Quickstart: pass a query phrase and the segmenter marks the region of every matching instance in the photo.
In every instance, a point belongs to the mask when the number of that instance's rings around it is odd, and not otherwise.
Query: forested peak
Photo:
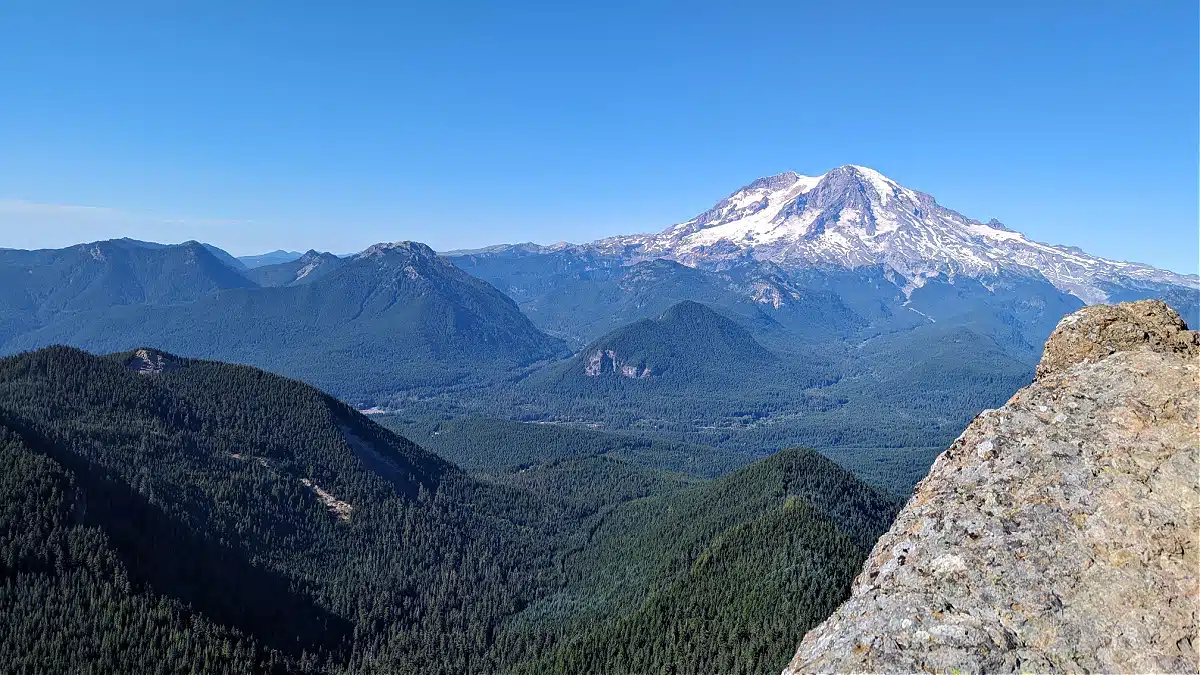
[[[201,446],[217,438],[241,437],[244,444],[226,451],[225,455],[260,459],[273,467],[291,465],[303,467],[304,478],[329,484],[369,482],[411,499],[423,491],[433,495],[447,475],[463,476],[458,468],[399,435],[381,427],[355,409],[309,385],[248,366],[179,357],[158,349],[146,348],[99,357],[72,347],[54,346],[0,360],[0,405],[12,412],[26,410],[25,419],[36,422],[46,409],[56,411],[59,426],[68,425],[68,418],[76,414],[98,427],[141,429],[147,425],[169,435],[178,433],[197,434]],[[109,453],[116,464],[138,463],[137,457],[114,451]]]
[[[734,339],[735,342],[753,343],[757,345],[750,333],[736,322],[702,303],[690,300],[684,300],[671,306],[656,318],[650,319],[643,319],[612,331],[608,336],[599,340],[597,344],[602,343],[623,335],[651,333],[660,337],[672,336],[685,337],[698,343],[702,343],[713,334],[722,334]]]
[[[712,322],[719,325],[727,325],[737,330],[736,324],[713,310],[706,305],[692,300],[684,300],[672,306],[659,316],[658,321],[663,323],[676,322],[690,323],[705,322]]]
[[[860,491],[871,499],[894,503],[894,497],[860,479],[851,472],[817,451],[802,446],[778,451],[718,479],[713,483],[734,486],[739,490],[752,485],[781,487],[786,495],[799,494],[824,501],[833,499],[831,492]],[[807,482],[818,479],[823,488],[815,489]]]
[[[761,345],[741,326],[700,303],[686,300],[671,307],[656,319],[643,319],[612,331],[589,345],[579,354],[573,367],[589,378],[610,374],[641,380],[669,374],[678,378],[714,377],[727,381],[777,361],[777,357]]]
[[[562,596],[574,602],[555,601],[554,607],[569,623],[575,611],[585,634],[519,672],[523,674],[597,672],[630,673],[777,673],[793,650],[792,641],[831,612],[856,574],[872,542],[885,530],[898,506],[896,499],[862,483],[837,465],[810,450],[785,450],[724,477],[622,504],[590,533],[587,543],[566,561],[570,580]],[[593,606],[625,606],[617,618],[596,622]]]
[[[180,358],[150,347],[102,357],[67,347],[51,347],[0,360],[0,562],[0,624],[10,628],[0,642],[0,660],[20,672],[169,672],[466,672],[466,659],[485,654],[493,627],[538,588],[531,578],[550,564],[533,537],[546,509],[508,488],[487,486],[309,385],[244,366]],[[454,644],[436,640],[442,634],[467,637]],[[148,378],[142,368],[161,366],[162,371]],[[364,657],[379,665],[358,667]],[[367,637],[351,645],[360,629]]]
[[[894,514],[901,504],[896,497],[866,482],[819,452],[805,448],[793,448],[780,451],[716,480],[708,489],[722,491],[731,494],[745,494],[760,491],[777,494],[781,499],[802,498],[822,513],[835,518],[857,544],[867,550],[880,534],[865,527],[864,522],[878,520],[890,521],[890,514]]]
[[[644,319],[617,329],[593,343],[589,350],[611,348],[665,349],[669,346],[676,351],[682,350],[703,352],[712,356],[729,356],[739,359],[774,360],[774,356],[759,344],[747,330],[737,323],[699,302],[683,301],[672,306],[655,319]]]

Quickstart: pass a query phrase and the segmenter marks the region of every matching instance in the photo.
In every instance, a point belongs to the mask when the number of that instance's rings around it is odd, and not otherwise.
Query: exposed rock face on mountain
[[[154,375],[177,369],[179,365],[176,359],[170,355],[154,349],[140,348],[128,355],[124,361],[127,368],[144,375]]]
[[[623,364],[618,354],[612,350],[597,349],[586,356],[585,375],[591,377],[601,376],[607,372],[617,373],[624,377],[637,378],[647,378],[653,374],[649,366],[633,364]]]
[[[1064,672],[1197,672],[1200,535],[1200,426],[1197,421],[1200,386],[1200,334],[1188,330],[1176,313],[1159,301],[1144,301],[1086,308],[1064,318],[1047,343],[1036,381],[1013,396],[1003,408],[982,413],[936,462],[888,533],[879,540],[845,603],[827,621],[807,634],[786,673],[831,672]]]

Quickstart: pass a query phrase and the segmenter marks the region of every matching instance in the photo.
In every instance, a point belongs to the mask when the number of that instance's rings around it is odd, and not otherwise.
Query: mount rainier
[[[911,317],[914,312],[932,322],[947,315],[947,295],[972,295],[972,303],[955,303],[955,313],[967,305],[1007,303],[1000,313],[1010,313],[1014,304],[1042,309],[1042,315],[1023,329],[1023,341],[1035,352],[1057,319],[1080,305],[1151,298],[1165,299],[1190,321],[1200,320],[1200,277],[1089,255],[1078,248],[1040,243],[995,221],[981,222],[939,205],[932,195],[912,190],[869,168],[847,164],[815,177],[788,172],[755,180],[692,219],[670,226],[660,233],[618,236],[580,245],[504,245],[446,254],[457,264],[492,283],[516,299],[539,326],[568,338],[590,338],[596,335],[572,335],[558,327],[579,324],[582,317],[563,318],[566,295],[579,295],[572,283],[615,284],[610,295],[640,293],[634,304],[661,312],[666,302],[656,302],[643,282],[646,264],[668,261],[708,274],[704,291],[678,271],[673,282],[662,279],[665,271],[656,268],[660,288],[671,288],[671,299],[711,302],[732,292],[757,306],[766,319],[788,325],[828,323],[824,317],[856,312],[863,323],[881,330],[895,329],[894,317]],[[749,309],[730,305],[725,313],[745,316]],[[678,290],[687,284],[695,290],[691,294]],[[642,318],[630,309],[624,318]]]
[[[1041,275],[1054,286],[1091,304],[1110,300],[1116,285],[1151,290],[1161,285],[1200,288],[1200,277],[1178,274],[1145,265],[1090,256],[1079,249],[1036,242],[994,220],[984,223],[939,205],[931,195],[911,190],[871,169],[848,164],[815,178],[790,172],[756,180],[693,219],[670,227],[658,235],[621,236],[597,241],[590,247],[631,259],[665,257],[694,266],[709,266],[747,256],[789,267],[832,265],[850,268],[879,265],[899,275],[911,289],[938,275],[984,278],[1004,272]]]

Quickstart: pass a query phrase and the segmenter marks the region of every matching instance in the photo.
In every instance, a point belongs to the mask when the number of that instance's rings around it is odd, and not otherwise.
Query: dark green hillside
[[[114,639],[127,646],[112,653],[112,672],[136,672],[150,652],[142,650],[138,625],[164,637],[164,671],[188,667],[187,649],[170,645],[190,641],[197,653],[222,653],[224,643],[242,646],[228,658],[251,664],[376,664],[390,672],[462,672],[485,656],[500,618],[520,608],[546,582],[554,533],[564,526],[561,512],[530,500],[511,488],[474,482],[457,469],[308,386],[248,368],[150,355],[101,358],[57,347],[0,361],[0,408],[7,449],[33,468],[3,496],[2,514],[22,511],[29,481],[47,483],[37,505],[51,520],[8,517],[1,565],[7,593],[21,596],[20,626],[50,621],[62,630],[21,636],[21,651],[61,655],[63,668],[41,672],[81,671],[91,651]],[[61,531],[66,554],[40,548],[44,530]],[[136,607],[162,607],[136,622],[121,613]],[[73,552],[72,537],[82,537],[96,553]],[[69,578],[53,561],[63,554],[73,561]],[[57,645],[73,633],[80,645],[65,653]],[[98,592],[109,598],[96,607],[87,605]],[[105,625],[129,632],[106,636]]]
[[[565,367],[571,377],[658,377],[693,383],[715,376],[725,382],[756,373],[775,365],[778,358],[755,341],[744,328],[700,303],[685,301],[672,306],[655,319],[644,319],[616,330],[593,342]]]
[[[592,514],[604,515],[609,508],[622,503],[652,495],[669,493],[703,481],[683,474],[647,468],[610,455],[587,455],[552,460],[533,466],[505,473],[491,474],[488,479],[515,487],[549,501],[555,502],[578,515],[584,524]],[[579,527],[575,533],[580,541],[585,541],[591,527]]]
[[[0,422],[0,540],[0,657],[6,673],[78,673],[82,674],[208,672],[236,673],[285,672],[300,665],[281,653],[266,649],[254,637],[194,612],[182,602],[132,582],[129,569],[104,527],[80,516],[88,500],[78,474],[28,444],[25,437]],[[89,493],[102,498],[101,489],[93,488]]]
[[[698,659],[778,671],[777,655],[794,649],[798,631],[845,592],[864,545],[890,518],[892,502],[814,453],[785,452],[710,483],[636,464],[592,439],[598,449],[476,478],[307,385],[243,366],[183,359],[149,349],[100,357],[57,346],[0,360],[0,453],[7,468],[0,480],[0,657],[18,673],[322,672],[373,673],[539,672],[560,667],[597,672],[644,672],[644,666],[667,664],[689,673]]]
[[[562,590],[525,610],[515,621],[509,637],[536,633],[554,644],[545,655],[511,668],[515,672],[611,672],[644,673],[779,672],[806,630],[824,618],[841,601],[876,538],[887,528],[899,504],[813,451],[793,450],[779,453],[716,481],[627,503],[612,513],[592,534],[587,544],[566,560],[568,583]]]
[[[448,264],[421,243],[378,245],[344,263],[335,271],[311,283],[277,288],[241,289],[214,294],[185,305],[143,305],[63,316],[55,323],[9,342],[10,352],[57,343],[71,344],[100,352],[119,351],[145,344],[185,355],[245,363],[304,380],[366,407],[398,391],[442,388],[492,378],[511,369],[564,354],[563,344],[538,331],[508,298],[489,285]]]

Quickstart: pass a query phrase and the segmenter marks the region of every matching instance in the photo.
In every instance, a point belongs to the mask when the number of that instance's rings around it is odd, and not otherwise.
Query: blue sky
[[[1200,111],[1196,2],[1121,2],[589,3],[424,3],[384,9],[381,3],[71,3],[48,1],[7,3],[0,17],[0,247],[53,246],[124,235],[166,241],[203,238],[240,255],[277,248],[352,251],[382,240],[417,239],[442,250],[514,241],[583,241],[618,233],[654,231],[688,218],[755,177],[789,170],[816,175],[841,164],[865,164],[974,218],[999,220],[1042,241],[1075,245],[1102,256],[1142,261],[1184,272],[1197,272]]]

